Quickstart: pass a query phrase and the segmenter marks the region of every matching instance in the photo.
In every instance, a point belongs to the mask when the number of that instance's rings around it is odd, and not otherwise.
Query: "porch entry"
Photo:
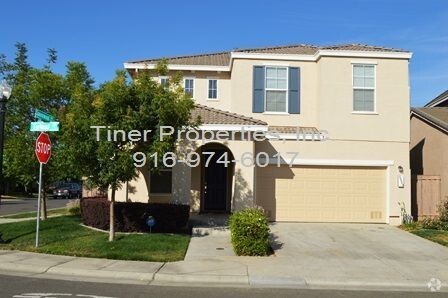
[[[218,144],[207,144],[201,148],[201,175],[202,177],[201,212],[230,212],[230,206],[231,190],[232,180],[233,164],[231,163],[226,164],[222,162],[223,160],[222,156],[226,154],[229,161],[234,160],[230,152],[225,146]]]

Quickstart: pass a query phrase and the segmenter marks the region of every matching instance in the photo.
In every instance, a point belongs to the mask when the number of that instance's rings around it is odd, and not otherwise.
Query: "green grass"
[[[0,218],[18,219],[23,218],[27,218],[36,217],[36,211],[33,211],[29,212],[25,212],[8,215],[1,216]],[[67,215],[68,213],[66,208],[64,206],[63,208],[59,208],[51,209],[47,210],[47,216],[62,215]]]
[[[401,227],[402,229],[421,237],[440,244],[448,247],[448,231],[442,230],[429,229],[425,229],[420,226],[416,223],[412,223],[414,224],[406,225],[402,225]]]
[[[4,244],[0,244],[0,249],[6,249],[45,253],[51,254],[126,260],[156,261],[160,262],[184,260],[183,259],[187,249],[190,237],[187,235],[169,234],[133,234],[129,235],[117,234],[115,242],[109,242],[107,233],[99,232],[80,226],[80,219],[76,216],[62,216],[58,217],[50,218],[45,221],[41,222],[40,237],[40,248],[35,248],[35,220],[3,224],[0,225],[0,230],[3,234],[3,239],[11,242]]]

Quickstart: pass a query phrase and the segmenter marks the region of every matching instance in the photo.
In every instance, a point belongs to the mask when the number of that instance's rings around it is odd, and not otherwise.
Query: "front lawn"
[[[448,247],[448,231],[432,229],[426,229],[422,228],[419,224],[412,224],[408,225],[402,225],[401,228],[409,232],[429,240],[440,244]]]
[[[155,261],[162,262],[183,260],[185,254],[189,243],[189,236],[176,234],[133,234],[129,235],[117,234],[115,242],[109,242],[107,233],[99,232],[80,226],[80,220],[78,216],[62,216],[47,219],[40,224],[40,244],[39,248],[35,249],[35,220],[31,220],[0,225],[0,230],[3,234],[3,239],[11,242],[4,244],[0,244],[0,249],[10,249],[44,253],[62,255],[128,260]]]

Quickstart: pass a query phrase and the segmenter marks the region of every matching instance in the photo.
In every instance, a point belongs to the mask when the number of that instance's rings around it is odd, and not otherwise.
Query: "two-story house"
[[[123,189],[130,201],[175,202],[190,204],[192,212],[229,212],[251,206],[261,206],[273,221],[400,223],[400,204],[404,203],[410,214],[409,123],[410,97],[408,64],[412,54],[404,50],[355,44],[324,47],[309,45],[298,45],[236,50],[225,52],[168,58],[169,76],[157,78],[162,84],[174,73],[181,72],[184,78],[184,87],[197,104],[192,116],[200,115],[202,123],[198,130],[210,132],[227,131],[230,135],[233,131],[235,138],[192,142],[178,146],[198,153],[211,152],[217,153],[207,161],[203,155],[198,166],[192,167],[181,162],[156,174],[142,169],[139,178]],[[139,72],[155,68],[159,58],[124,63],[125,67],[132,77]],[[267,132],[264,139],[254,138],[255,132]],[[229,157],[227,165],[218,158],[225,154]],[[126,196],[118,193],[117,198]]]

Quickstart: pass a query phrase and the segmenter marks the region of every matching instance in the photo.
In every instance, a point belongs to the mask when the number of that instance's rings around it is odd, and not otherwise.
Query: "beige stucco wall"
[[[413,174],[420,175],[433,175],[440,176],[441,180],[441,199],[448,199],[448,134],[435,127],[415,116],[413,116],[410,121],[411,125],[411,140],[410,144],[411,156],[411,166]]]
[[[170,71],[168,76],[172,76],[180,72],[184,78],[190,78],[194,79],[194,92],[193,97],[195,101],[200,104],[224,110],[231,111],[231,74],[228,72],[224,72],[196,71]],[[208,99],[208,79],[218,79],[218,90],[217,99]]]
[[[319,96],[318,94],[319,110],[318,128],[330,131],[331,139],[389,141],[394,142],[409,142],[409,118],[410,102],[408,68],[408,60],[338,58],[322,57],[318,63],[319,69],[318,74]],[[352,63],[364,62],[376,63],[376,88],[375,92],[376,108],[376,113],[370,114],[359,114],[353,113],[352,65]]]

